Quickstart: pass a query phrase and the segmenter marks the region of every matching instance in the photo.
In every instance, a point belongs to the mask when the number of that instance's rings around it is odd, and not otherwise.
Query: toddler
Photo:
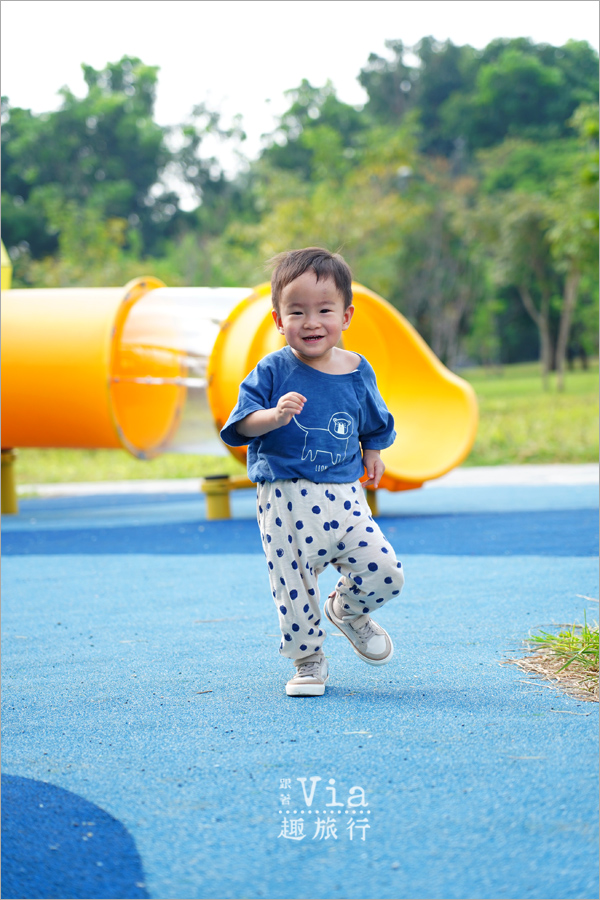
[[[379,393],[374,372],[364,356],[340,348],[341,335],[350,325],[353,313],[350,269],[341,256],[315,247],[281,253],[272,277],[272,315],[278,331],[286,337],[287,347],[266,356],[242,382],[236,405],[220,435],[229,446],[248,445],[248,474],[257,485],[257,516],[282,634],[280,654],[293,660],[297,672],[285,686],[288,696],[323,695],[329,669],[323,650],[326,634],[321,625],[317,577],[331,563],[341,575],[335,589],[324,603],[324,615],[349,641],[360,658],[371,665],[383,665],[391,659],[394,650],[388,633],[371,618],[371,613],[399,594],[405,579],[392,547],[370,515],[362,484],[377,487],[385,468],[379,452],[394,443],[394,422]],[[367,481],[359,483],[366,467]]]

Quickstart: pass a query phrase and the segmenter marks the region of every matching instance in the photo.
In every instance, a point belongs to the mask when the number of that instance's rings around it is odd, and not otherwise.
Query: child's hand
[[[279,400],[275,409],[276,419],[277,423],[276,427],[281,427],[289,424],[293,416],[301,413],[306,402],[306,398],[300,394],[293,391],[282,396]]]
[[[282,396],[274,408],[258,410],[250,414],[235,425],[236,431],[241,435],[252,438],[266,434],[289,423],[294,415],[301,413],[307,399],[298,393],[291,392]]]
[[[385,466],[380,456],[380,451],[372,449],[365,449],[363,452],[363,459],[365,467],[367,471],[367,479],[361,482],[364,487],[371,484],[376,489],[379,485],[380,480],[385,470]]]

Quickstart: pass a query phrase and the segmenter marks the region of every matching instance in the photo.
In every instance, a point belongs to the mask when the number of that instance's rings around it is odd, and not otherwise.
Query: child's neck
[[[306,358],[294,349],[290,348],[295,357],[310,367],[327,374],[337,375],[342,374],[347,374],[358,368],[361,358],[357,353],[351,352],[338,347],[333,347],[330,352],[321,358],[313,359]]]

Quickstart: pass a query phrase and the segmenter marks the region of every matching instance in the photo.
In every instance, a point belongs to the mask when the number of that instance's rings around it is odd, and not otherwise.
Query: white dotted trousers
[[[268,565],[272,593],[278,612],[282,636],[280,654],[296,661],[321,650],[326,633],[322,627],[319,603],[318,576],[331,563],[341,575],[336,590],[349,616],[371,613],[401,593],[404,582],[402,567],[389,543],[372,517],[360,483],[316,483],[303,479],[295,479],[257,485],[257,512],[262,542]]]

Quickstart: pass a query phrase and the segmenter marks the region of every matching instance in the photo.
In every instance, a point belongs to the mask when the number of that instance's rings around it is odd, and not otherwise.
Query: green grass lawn
[[[481,369],[464,370],[460,374],[472,384],[477,394],[480,410],[480,423],[476,442],[466,464],[470,466],[533,463],[571,463],[598,462],[598,367],[597,362],[586,371],[579,369],[567,373],[565,391],[557,393],[553,375],[548,391],[543,390],[539,364],[506,365],[501,372],[492,372]]]
[[[459,373],[473,385],[480,405],[480,422],[477,439],[466,466],[535,463],[577,463],[598,462],[598,363],[587,371],[577,370],[567,373],[565,392],[557,393],[553,380],[547,393],[543,389],[539,367],[534,363],[506,366],[501,370],[467,369]],[[245,472],[244,468],[230,456],[191,456],[167,454],[152,461],[140,461],[121,450],[46,450],[24,449],[18,451],[16,470],[18,484],[61,482],[180,478],[199,477],[212,474],[233,474]]]
[[[166,454],[150,461],[140,461],[121,450],[22,449],[17,451],[16,468],[17,484],[28,484],[157,479],[195,478],[216,474],[244,474],[246,469],[231,456],[198,456],[174,454]]]

